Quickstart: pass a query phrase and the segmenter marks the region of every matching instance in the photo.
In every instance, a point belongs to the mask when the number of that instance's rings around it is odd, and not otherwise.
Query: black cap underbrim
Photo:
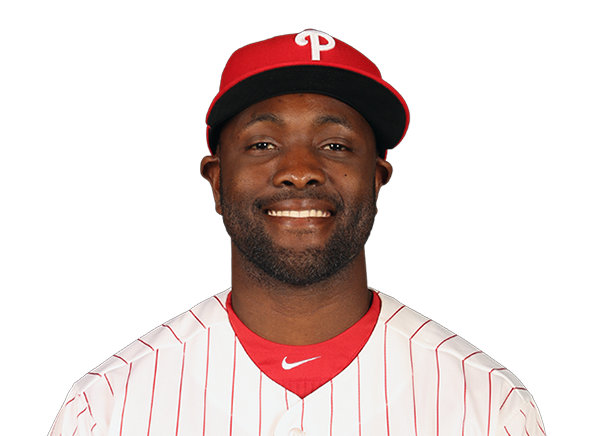
[[[395,147],[401,140],[406,129],[407,115],[405,108],[399,97],[384,85],[364,75],[351,71],[335,67],[311,65],[302,65],[276,68],[256,74],[241,81],[230,88],[215,102],[207,118],[207,123],[209,127],[208,138],[210,150],[214,153],[219,140],[220,131],[226,121],[251,105],[275,96],[293,93],[317,93],[335,98],[354,108],[367,120],[374,132],[379,153],[385,156],[385,150]]]

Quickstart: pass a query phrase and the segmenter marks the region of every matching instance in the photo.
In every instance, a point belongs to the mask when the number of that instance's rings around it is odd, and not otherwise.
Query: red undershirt
[[[264,339],[253,332],[244,325],[233,311],[231,304],[231,292],[227,299],[226,306],[231,325],[239,341],[251,359],[265,375],[288,390],[303,398],[329,381],[337,375],[351,363],[362,349],[368,340],[376,324],[380,312],[381,300],[374,291],[370,308],[362,318],[349,328],[332,339],[316,344],[297,346],[280,344]]]

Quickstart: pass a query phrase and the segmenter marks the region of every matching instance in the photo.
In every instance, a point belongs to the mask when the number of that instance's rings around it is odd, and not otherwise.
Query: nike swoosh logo
[[[296,367],[313,360],[320,358],[322,356],[319,356],[300,361],[292,363],[288,363],[287,360],[287,356],[285,356],[282,362],[282,368],[285,370],[290,370]]]

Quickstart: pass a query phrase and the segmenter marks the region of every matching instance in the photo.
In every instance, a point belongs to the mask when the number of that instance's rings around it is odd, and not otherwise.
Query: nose
[[[323,184],[326,180],[326,176],[321,163],[317,155],[317,151],[310,146],[296,146],[290,148],[280,155],[277,171],[273,179],[274,185],[278,187],[292,187],[298,189],[304,189],[310,186],[318,186]]]

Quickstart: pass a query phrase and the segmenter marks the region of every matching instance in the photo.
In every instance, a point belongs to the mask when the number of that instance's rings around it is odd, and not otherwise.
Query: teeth
[[[304,210],[300,211],[292,210],[286,210],[282,211],[280,210],[276,211],[272,210],[268,210],[267,213],[270,216],[285,217],[296,218],[319,217],[329,217],[331,212],[312,209],[310,210]]]

